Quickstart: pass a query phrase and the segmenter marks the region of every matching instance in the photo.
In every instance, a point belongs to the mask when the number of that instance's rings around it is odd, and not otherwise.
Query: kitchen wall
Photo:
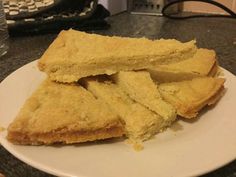
[[[201,2],[185,2],[183,6],[183,10],[185,11],[198,12],[215,13],[225,13],[225,12],[217,7],[216,6]],[[236,12],[236,0],[215,0],[220,3],[221,3],[229,8],[235,12]]]
[[[186,11],[195,12],[214,13],[220,13],[224,14],[225,12],[219,8],[213,5],[201,2],[185,2],[183,5],[183,10]],[[127,0],[99,0],[99,3],[103,4],[111,13],[112,15],[126,10],[127,8]],[[236,0],[214,0],[226,6],[232,10],[236,13]]]

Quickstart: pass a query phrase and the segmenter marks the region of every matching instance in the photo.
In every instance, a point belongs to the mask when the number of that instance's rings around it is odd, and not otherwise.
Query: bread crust
[[[123,129],[121,125],[122,124],[117,123],[109,127],[109,126],[100,129],[89,131],[91,130],[85,131],[77,131],[73,132],[69,131],[58,131],[43,133],[33,133],[33,134],[25,132],[14,131],[10,131],[7,136],[7,139],[11,142],[15,144],[28,145],[44,145],[59,144],[57,143],[63,144],[67,144],[80,143],[84,142],[100,140],[117,137],[121,137],[124,133]]]
[[[190,80],[197,77],[214,76],[216,73],[216,68],[218,67],[216,59],[216,54],[213,50],[203,49],[198,49],[194,56],[186,60],[170,64],[162,65],[158,65],[148,69],[151,75],[151,76],[156,82],[161,83],[175,82],[187,80]]]
[[[197,78],[187,81],[176,82],[160,84],[159,86],[160,92],[164,99],[165,100],[174,106],[177,110],[177,114],[185,118],[192,118],[196,117],[198,113],[203,107],[207,105],[214,104],[217,100],[221,98],[222,92],[224,88],[223,84],[224,86],[225,79],[221,78],[203,77],[199,78]]]
[[[62,31],[46,51],[40,59],[38,63],[39,70],[46,72],[52,80],[67,83],[78,81],[79,79],[84,77],[102,74],[106,74],[110,75],[122,70],[124,71],[129,70],[134,70],[147,68],[155,64],[164,64],[171,63],[186,59],[194,55],[196,49],[195,41],[191,41],[186,43],[182,43],[176,40],[149,40],[145,38],[141,38],[113,37],[90,34],[73,30],[66,31]]]
[[[90,141],[114,137],[121,137],[124,133],[123,126],[118,115],[109,110],[103,102],[97,99],[89,92],[77,84],[69,85],[56,83],[46,79],[32,95],[28,98],[15,119],[8,128],[8,133],[7,137],[10,142],[21,144],[51,144],[59,142],[66,143],[72,143]]]

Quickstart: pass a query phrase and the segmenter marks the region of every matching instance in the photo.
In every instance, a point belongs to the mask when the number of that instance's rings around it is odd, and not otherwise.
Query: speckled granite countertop
[[[180,21],[171,20],[153,16],[131,15],[127,13],[123,13],[109,18],[109,21],[111,25],[111,29],[104,31],[96,31],[96,33],[109,35],[113,35],[137,37],[141,37],[145,36],[152,39],[161,38],[174,38],[181,41],[188,41],[196,38],[198,47],[214,49],[217,53],[220,65],[231,72],[236,75],[236,20],[234,19],[205,18],[191,19]],[[8,54],[1,58],[0,59],[0,82],[8,75],[25,64],[40,57],[45,50],[57,35],[52,34],[48,34],[44,35],[21,37],[15,37],[10,39],[10,48]],[[27,177],[31,176],[38,177],[45,177],[52,176],[33,168],[18,160],[10,154],[0,145],[0,173],[2,173],[9,177]],[[211,173],[204,175],[206,177],[236,177],[236,159],[235,161]]]

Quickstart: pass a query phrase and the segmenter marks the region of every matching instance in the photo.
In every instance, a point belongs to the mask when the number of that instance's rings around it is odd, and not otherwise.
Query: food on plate
[[[146,140],[150,138],[162,130],[168,125],[169,125],[169,121],[165,121],[160,115],[156,114],[140,104],[134,101],[124,92],[115,84],[110,81],[99,81],[93,78],[82,80],[85,84],[87,89],[93,93],[96,97],[103,100],[115,113],[119,115],[124,122],[124,125],[127,137],[132,141],[136,143]]]
[[[49,47],[40,59],[38,65],[40,70],[46,72],[49,76],[51,80],[67,83],[78,81],[81,78],[88,76],[103,74],[111,75],[119,71],[143,69],[151,67],[152,65],[172,63],[186,59],[193,56],[197,49],[194,41],[183,43],[173,39],[167,40],[162,39],[160,40],[149,40],[145,38],[140,38],[114,37],[116,36],[110,37],[71,30],[67,31],[62,31],[55,40]]]
[[[158,87],[153,81],[150,76],[149,72],[145,71],[122,71],[113,76],[113,80],[114,79],[116,84],[121,87],[123,91],[127,93],[130,97],[131,98],[137,102],[145,106],[152,111],[153,111],[161,116],[162,118],[171,123],[176,119],[176,111],[174,107],[162,99],[162,98],[159,92]]]
[[[225,79],[221,78],[203,77],[198,77],[200,78],[195,78],[191,80],[178,82],[166,83],[160,84],[158,88],[164,100],[171,104],[172,105],[177,109],[177,114],[185,118],[195,118],[198,113],[204,106],[214,104],[222,95],[223,90],[224,92],[224,85]]]
[[[184,43],[174,40],[149,40],[145,38],[133,38],[111,37],[85,33],[73,30],[62,31],[42,56],[38,63],[39,69],[47,73],[48,77],[26,101],[13,122],[9,125],[7,139],[15,144],[24,144],[33,145],[61,143],[66,144],[77,143],[119,137],[127,137],[139,149],[142,142],[151,138],[171,125],[178,117],[189,118],[195,118],[202,108],[215,103],[220,99],[224,92],[224,85],[225,79],[219,77],[219,68],[214,50],[197,49],[194,41]]]
[[[45,144],[60,143],[67,144],[105,139],[115,137],[121,137],[124,133],[123,126],[118,115],[109,110],[101,100],[97,99],[89,92],[77,84],[71,85],[59,84],[46,79],[39,87],[28,100],[27,100],[14,121],[10,125],[8,128],[8,132],[7,139],[16,144],[27,144],[34,145]]]
[[[159,83],[170,82],[174,82],[178,81],[189,80],[198,77],[211,76],[215,76],[217,71],[218,66],[217,64],[215,51],[206,49],[198,49],[194,56],[186,60],[170,64],[160,65],[154,66],[148,70],[150,73],[153,79]]]

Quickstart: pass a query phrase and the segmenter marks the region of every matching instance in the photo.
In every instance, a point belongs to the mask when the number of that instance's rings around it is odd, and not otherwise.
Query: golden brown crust
[[[184,43],[174,40],[157,40],[155,41],[144,38],[133,38],[111,37],[85,33],[73,30],[66,31],[62,31],[39,60],[38,66],[40,70],[46,72],[52,80],[67,83],[78,81],[80,78],[93,75],[106,74],[110,75],[121,70],[130,70],[147,68],[155,64],[173,63],[191,57],[196,51],[195,41]]]
[[[214,75],[215,73],[215,67],[217,66],[216,59],[216,55],[214,51],[213,50],[203,49],[198,49],[194,56],[193,57],[186,60],[171,64],[163,65],[158,65],[149,69],[149,71],[151,74],[152,78],[158,82],[159,83],[176,82],[186,80],[190,80],[197,77],[210,76]]]
[[[122,124],[118,115],[110,111],[103,102],[97,99],[89,92],[77,84],[69,85],[56,83],[46,79],[24,104],[14,121],[8,126],[8,139],[9,139],[20,144],[24,144],[24,141],[35,143],[36,142],[43,142],[47,144],[63,141],[70,143],[72,141],[86,141],[85,137],[89,137],[88,142],[95,138],[100,139],[121,136]],[[95,132],[99,130],[97,135],[91,135],[87,132]],[[86,136],[80,137],[75,137],[75,131],[77,136],[81,134]],[[108,135],[107,132],[111,132],[112,134]],[[20,134],[23,137],[15,136]],[[74,135],[70,138],[68,135]],[[35,138],[43,138],[42,140]],[[86,131],[87,133],[81,133]],[[116,131],[118,134],[114,134]],[[62,138],[68,138],[67,140]]]
[[[177,113],[181,116],[185,118],[194,118],[203,107],[209,104],[215,102],[212,100],[217,100],[221,97],[217,95],[219,95],[225,81],[225,79],[221,78],[201,77],[203,78],[196,78],[190,81],[174,82],[172,83],[160,84],[159,88],[162,95],[165,100],[171,104],[177,109]]]
[[[218,69],[218,65],[216,62],[212,67],[207,76],[209,76],[214,77],[216,74]]]
[[[204,101],[200,104],[196,104],[188,107],[188,109],[183,110],[178,113],[184,118],[188,118],[189,119],[194,118],[198,115],[199,111],[201,111],[202,108],[208,105],[212,105],[214,104],[222,97],[225,90],[224,91],[224,87],[221,87],[217,93],[216,93],[211,97],[205,101]]]
[[[124,133],[123,126],[120,125],[122,124],[118,124],[110,127],[105,127],[102,129],[87,131],[77,131],[73,132],[67,131],[60,131],[43,133],[34,133],[32,134],[20,131],[16,132],[13,131],[8,133],[7,138],[9,141],[15,144],[30,145],[39,145],[43,144],[48,145],[57,143],[66,144],[78,143],[91,141],[107,139],[108,138],[121,137]]]
[[[219,99],[220,101],[220,98],[224,95],[226,91],[223,85],[219,90],[218,93],[217,93],[212,97],[209,99],[207,104],[210,106],[211,105],[212,105],[216,104]]]

